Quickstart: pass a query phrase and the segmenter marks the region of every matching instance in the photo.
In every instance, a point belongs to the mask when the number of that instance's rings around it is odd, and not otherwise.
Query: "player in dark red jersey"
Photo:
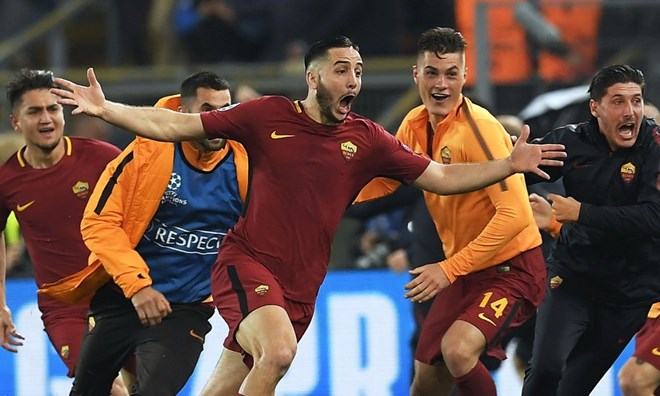
[[[32,262],[37,285],[55,281],[86,267],[89,253],[81,238],[80,225],[84,208],[99,176],[108,162],[119,154],[119,149],[107,143],[94,140],[62,136],[65,123],[62,106],[57,103],[57,96],[49,91],[54,85],[51,71],[23,70],[7,86],[7,95],[12,111],[10,119],[13,129],[24,136],[25,145],[0,168],[0,229],[4,229],[9,213],[15,212]],[[73,377],[82,338],[86,330],[88,303],[70,305],[39,295],[38,304],[46,332],[57,352],[68,368],[68,376]],[[5,284],[0,281],[0,320],[2,327],[1,339],[3,348],[16,352],[11,343],[19,338],[6,303]],[[6,274],[4,242],[0,254],[0,272],[3,280]],[[125,390],[118,380],[115,391],[125,395]]]
[[[481,188],[517,172],[532,171],[540,175],[537,165],[560,165],[556,159],[564,156],[561,145],[538,146],[525,144],[525,132],[509,158],[482,164],[443,165],[417,155],[374,122],[351,112],[351,106],[360,91],[363,63],[357,48],[347,37],[339,36],[313,43],[305,57],[308,94],[305,100],[294,101],[278,96],[269,96],[199,115],[175,113],[157,109],[132,107],[106,100],[92,69],[88,70],[89,88],[61,79],[55,81],[65,88],[51,90],[61,96],[60,103],[75,106],[74,114],[85,112],[146,137],[163,140],[192,140],[221,137],[240,141],[248,152],[251,167],[250,192],[241,218],[224,240],[213,273],[212,286],[214,302],[230,328],[224,351],[213,376],[205,388],[205,394],[223,394],[223,383],[243,373],[247,374],[239,393],[246,395],[273,395],[277,383],[286,372],[296,352],[297,343],[311,321],[318,290],[326,274],[331,242],[341,217],[363,186],[375,176],[385,176],[441,194],[458,193]],[[148,314],[165,316],[166,309],[162,309]]]

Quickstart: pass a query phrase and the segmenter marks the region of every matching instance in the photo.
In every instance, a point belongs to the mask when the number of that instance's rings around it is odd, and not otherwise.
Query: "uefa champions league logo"
[[[166,203],[176,206],[183,205],[187,205],[187,200],[179,198],[177,196],[176,190],[180,188],[182,184],[182,177],[176,173],[173,172],[167,186],[167,189],[163,195],[161,200],[161,204]]]
[[[169,191],[170,190],[176,190],[181,187],[181,185],[182,177],[174,172],[171,175],[171,177],[167,187]]]

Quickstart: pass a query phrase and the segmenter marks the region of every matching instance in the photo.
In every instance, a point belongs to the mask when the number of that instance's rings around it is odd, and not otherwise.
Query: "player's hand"
[[[416,277],[403,287],[409,291],[403,296],[408,299],[409,299],[413,302],[423,302],[432,298],[438,293],[448,286],[450,283],[446,275],[438,263],[433,263],[418,267],[409,271],[410,274],[416,276]]]
[[[409,262],[406,250],[404,249],[397,249],[388,255],[386,260],[389,268],[397,273],[401,273],[409,268]]]
[[[64,89],[53,88],[49,91],[59,97],[58,103],[75,107],[72,112],[73,115],[84,113],[92,116],[101,117],[103,113],[103,106],[105,101],[105,97],[100,84],[96,78],[93,68],[87,68],[87,78],[89,83],[88,87],[81,86],[63,78],[54,78],[54,82]]]
[[[547,232],[552,223],[553,215],[553,211],[550,203],[544,198],[534,193],[529,195],[530,204],[533,212],[534,218],[538,228]]]
[[[581,206],[580,202],[571,197],[565,197],[555,194],[549,194],[548,198],[552,203],[552,207],[553,213],[558,221],[562,223],[574,223],[578,221]]]
[[[10,309],[6,306],[0,308],[0,345],[8,351],[16,353],[18,350],[16,347],[24,345],[21,341],[25,338],[17,332],[13,323]]]
[[[566,157],[565,147],[560,144],[532,144],[526,143],[530,133],[529,125],[524,125],[522,129],[520,137],[517,139],[510,157],[513,172],[518,173],[532,172],[546,180],[550,178],[548,174],[540,169],[539,166],[562,166],[564,162],[559,159]]]
[[[169,302],[162,294],[150,286],[148,286],[137,292],[131,299],[131,300],[136,311],[143,326],[153,326],[159,324],[168,314],[172,312]]]

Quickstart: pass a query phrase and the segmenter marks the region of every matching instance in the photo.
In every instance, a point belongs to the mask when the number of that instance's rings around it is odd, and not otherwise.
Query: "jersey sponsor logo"
[[[72,186],[72,190],[75,195],[82,199],[86,198],[89,194],[90,189],[89,184],[88,182],[78,181],[77,183]]]
[[[656,347],[652,349],[651,353],[656,356],[660,356],[660,349],[657,347]]]
[[[170,226],[162,222],[157,219],[153,219],[143,235],[143,238],[161,247],[183,253],[203,255],[217,255],[220,244],[225,234],[220,232],[201,230],[188,230],[181,227]]]
[[[620,171],[622,179],[627,185],[629,183],[633,180],[636,173],[636,169],[635,165],[630,162],[627,163],[621,166]]]
[[[444,146],[441,150],[440,153],[443,165],[444,164],[450,164],[451,162],[451,151],[448,146]]]
[[[563,278],[562,278],[559,276],[554,276],[554,277],[550,279],[550,288],[553,289],[554,289],[560,286],[563,282]]]
[[[481,313],[479,313],[478,316],[479,318],[493,325],[494,326],[496,326],[496,324],[489,318],[485,316],[483,312]]]
[[[352,159],[358,151],[358,147],[350,141],[342,142],[340,146],[342,154],[345,160],[348,161]]]
[[[271,138],[275,140],[280,139],[295,137],[295,135],[289,134],[278,134],[277,131],[273,131],[270,136]]]
[[[204,338],[201,336],[195,333],[194,330],[191,329],[189,333],[189,335],[203,342],[204,342]]]
[[[63,345],[61,348],[60,352],[60,356],[64,359],[68,359],[70,355],[70,347],[67,345]]]
[[[19,212],[21,212],[25,210],[35,202],[35,200],[34,200],[22,205],[21,204],[17,204],[16,209]]]
[[[268,291],[269,290],[269,286],[267,285],[262,285],[264,284],[257,286],[254,290],[256,294],[261,296],[265,295]]]

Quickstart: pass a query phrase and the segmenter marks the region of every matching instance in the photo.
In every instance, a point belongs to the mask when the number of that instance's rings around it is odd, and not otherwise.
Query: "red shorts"
[[[501,360],[506,359],[506,355],[501,346],[502,338],[510,328],[519,326],[532,316],[545,295],[546,268],[541,248],[539,247],[527,251],[499,265],[460,277],[436,296],[430,311],[424,320],[414,359],[432,365],[442,359],[441,341],[449,327],[458,319],[467,322],[478,328],[485,336],[487,343],[486,351],[490,355]]]
[[[633,355],[637,358],[641,359],[650,364],[657,369],[660,370],[660,318],[647,318],[646,322],[636,335],[635,347],[635,351]]]
[[[68,368],[67,376],[73,379],[82,341],[88,326],[88,307],[86,303],[85,305],[77,306],[72,305],[62,310],[50,310],[42,315],[45,331],[49,338],[57,353]]]
[[[307,329],[312,319],[315,305],[307,303],[300,303],[286,298],[275,277],[267,268],[249,256],[230,245],[225,245],[221,250],[219,257],[212,270],[212,291],[214,303],[220,315],[228,325],[229,332],[223,344],[227,349],[244,354],[246,364],[251,367],[251,359],[236,340],[235,335],[241,322],[250,312],[267,305],[274,305],[283,307],[291,320],[298,342]]]

